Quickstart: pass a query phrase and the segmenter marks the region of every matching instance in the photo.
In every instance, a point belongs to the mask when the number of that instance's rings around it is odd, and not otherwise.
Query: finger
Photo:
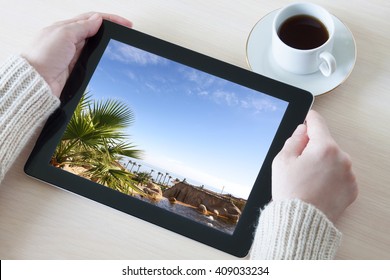
[[[53,24],[54,25],[58,26],[60,25],[64,25],[76,22],[81,20],[85,20],[89,18],[94,14],[97,12],[90,12],[84,13],[69,19],[58,21]]]
[[[133,27],[133,23],[127,19],[117,15],[111,14],[102,13],[101,16],[104,18],[102,19],[108,20],[115,23],[131,28]]]
[[[331,136],[330,132],[324,118],[318,113],[316,111],[312,110],[310,110],[306,118],[307,132],[307,133],[310,140],[318,140],[322,141],[327,140],[330,138],[333,139]]]
[[[87,19],[81,20],[65,25],[63,28],[67,29],[68,33],[72,35],[72,39],[74,44],[76,45],[88,38],[96,34],[100,27],[102,23],[102,18],[100,14],[96,13],[95,13]]]
[[[290,138],[286,140],[285,144],[280,153],[281,153],[282,156],[291,157],[297,157],[301,155],[305,148],[309,140],[307,134],[307,129],[306,125],[302,124],[296,128],[296,129]]]
[[[73,23],[80,21],[86,20],[90,18],[95,14],[99,14],[103,19],[111,21],[121,25],[123,25],[130,28],[133,26],[133,23],[125,18],[122,17],[114,14],[104,13],[91,12],[87,12],[79,15],[73,18],[57,22],[57,23],[53,24],[58,26],[60,25],[65,25]]]
[[[73,44],[77,44],[86,39],[96,34],[100,27],[103,19],[109,19],[119,23],[127,24],[127,26],[131,26],[131,22],[121,17],[115,15],[107,14],[94,13],[88,18],[84,19],[80,19],[76,21],[62,25],[60,28],[64,28],[68,30],[68,34],[72,34],[73,38]]]

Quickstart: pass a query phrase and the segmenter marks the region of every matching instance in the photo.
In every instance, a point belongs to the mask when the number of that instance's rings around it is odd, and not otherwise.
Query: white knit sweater
[[[313,206],[299,200],[289,200],[291,201],[271,202],[261,213],[250,257],[254,259],[333,259],[341,240],[341,234],[327,218],[324,214]],[[26,143],[35,131],[60,104],[59,99],[53,96],[49,87],[41,76],[30,66],[26,60],[19,56],[13,56],[0,67],[0,182]]]
[[[38,126],[42,124],[54,110],[58,107],[60,103],[59,99],[52,95],[49,87],[43,79],[27,62],[27,61],[19,56],[13,56],[0,67],[0,182],[7,171]]]
[[[304,259],[308,260],[313,259],[320,259],[325,260],[334,258],[341,240],[341,234],[335,227],[331,221],[319,210],[313,206],[300,200],[296,199],[294,200],[271,202],[261,213],[252,248],[251,259],[293,259],[297,260]]]

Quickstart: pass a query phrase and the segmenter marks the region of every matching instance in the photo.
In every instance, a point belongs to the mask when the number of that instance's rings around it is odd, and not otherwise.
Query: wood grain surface
[[[346,24],[354,34],[358,52],[357,61],[353,72],[344,83],[329,93],[316,98],[314,108],[325,117],[332,133],[340,145],[351,155],[360,190],[359,197],[338,222],[337,227],[344,233],[341,247],[337,255],[337,259],[390,259],[390,85],[390,1],[382,0],[327,0],[317,0],[312,2],[322,5]],[[0,259],[232,259],[232,256],[128,215],[30,178],[24,174],[23,167],[36,139],[32,139],[17,160],[0,187]],[[242,1],[224,0],[204,1],[198,0],[152,0],[148,1],[124,0],[110,1],[94,0],[44,1],[0,0],[0,62],[10,55],[22,51],[38,30],[56,21],[69,18],[91,10],[115,13],[133,20],[135,29],[245,68],[249,68],[246,63],[246,41],[251,30],[258,20],[270,12],[291,2],[278,0],[274,1],[246,0]]]

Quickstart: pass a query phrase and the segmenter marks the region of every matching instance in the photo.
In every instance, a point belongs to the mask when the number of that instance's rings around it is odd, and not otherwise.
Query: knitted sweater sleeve
[[[44,80],[26,60],[19,56],[13,56],[0,66],[0,183],[10,167],[34,132],[49,116],[60,104],[59,99],[51,94],[50,88]]]
[[[334,259],[341,240],[341,234],[335,227],[331,221],[319,210],[313,206],[298,199],[286,201],[271,202],[261,213],[250,256],[253,259]]]

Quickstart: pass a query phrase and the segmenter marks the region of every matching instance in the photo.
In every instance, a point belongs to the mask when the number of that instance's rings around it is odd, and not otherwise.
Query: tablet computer
[[[49,118],[25,166],[26,173],[43,181],[114,208],[241,258],[247,254],[251,246],[260,208],[265,206],[271,199],[271,162],[297,125],[303,122],[314,98],[311,93],[282,83],[162,40],[104,20],[99,32],[87,42],[62,92],[60,108]]]

